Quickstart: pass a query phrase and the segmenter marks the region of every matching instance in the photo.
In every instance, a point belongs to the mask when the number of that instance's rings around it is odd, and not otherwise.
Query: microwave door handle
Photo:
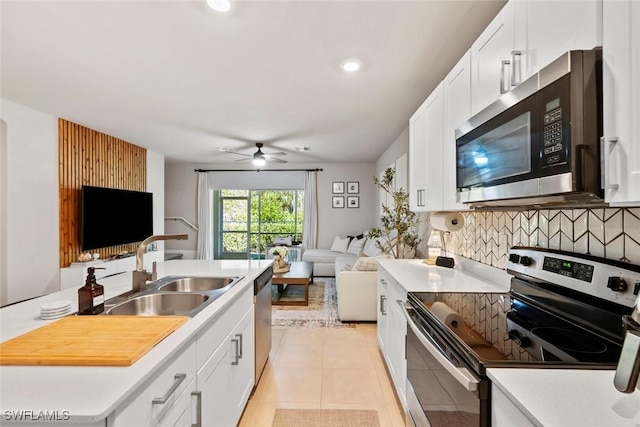
[[[504,94],[508,92],[510,88],[509,83],[509,79],[507,75],[506,74],[508,69],[511,62],[508,60],[503,60],[501,61],[500,84],[500,94]]]
[[[413,309],[405,303],[402,306],[405,317],[408,325],[417,337],[420,342],[447,372],[452,376],[466,389],[471,392],[478,390],[478,385],[480,381],[465,368],[459,368],[455,366],[448,360],[431,340],[431,339],[422,332],[410,316],[409,311]]]

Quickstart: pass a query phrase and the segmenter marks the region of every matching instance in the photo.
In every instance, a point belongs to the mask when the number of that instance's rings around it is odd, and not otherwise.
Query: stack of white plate
[[[41,307],[41,318],[44,320],[49,320],[61,318],[71,313],[71,301],[65,300],[61,301],[57,301],[44,304]]]

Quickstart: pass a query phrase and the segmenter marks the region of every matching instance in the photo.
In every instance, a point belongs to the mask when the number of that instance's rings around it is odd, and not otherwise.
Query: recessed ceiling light
[[[231,6],[230,0],[207,0],[207,5],[212,9],[218,12],[226,12],[230,10]]]
[[[360,62],[359,62],[355,60],[349,60],[347,61],[346,61],[341,64],[341,68],[346,72],[355,72],[359,70],[361,66]]]

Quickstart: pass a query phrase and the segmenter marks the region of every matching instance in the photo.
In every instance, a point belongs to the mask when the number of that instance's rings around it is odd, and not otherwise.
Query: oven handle
[[[428,336],[423,333],[412,318],[409,311],[414,309],[405,302],[402,306],[405,317],[409,326],[421,343],[446,371],[451,375],[466,389],[472,392],[478,390],[478,385],[480,381],[470,372],[465,368],[459,368],[453,365],[437,348]]]

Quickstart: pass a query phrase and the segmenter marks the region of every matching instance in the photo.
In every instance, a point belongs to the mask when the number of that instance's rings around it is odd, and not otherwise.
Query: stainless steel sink
[[[238,282],[239,277],[188,277],[184,278],[180,278],[165,284],[159,286],[158,290],[164,291],[183,292],[198,292],[219,290],[225,288]]]
[[[145,315],[149,316],[156,315],[184,315],[192,317],[204,307],[208,303],[211,298],[209,295],[198,293],[153,293],[134,297],[107,310],[106,314],[115,315]]]

